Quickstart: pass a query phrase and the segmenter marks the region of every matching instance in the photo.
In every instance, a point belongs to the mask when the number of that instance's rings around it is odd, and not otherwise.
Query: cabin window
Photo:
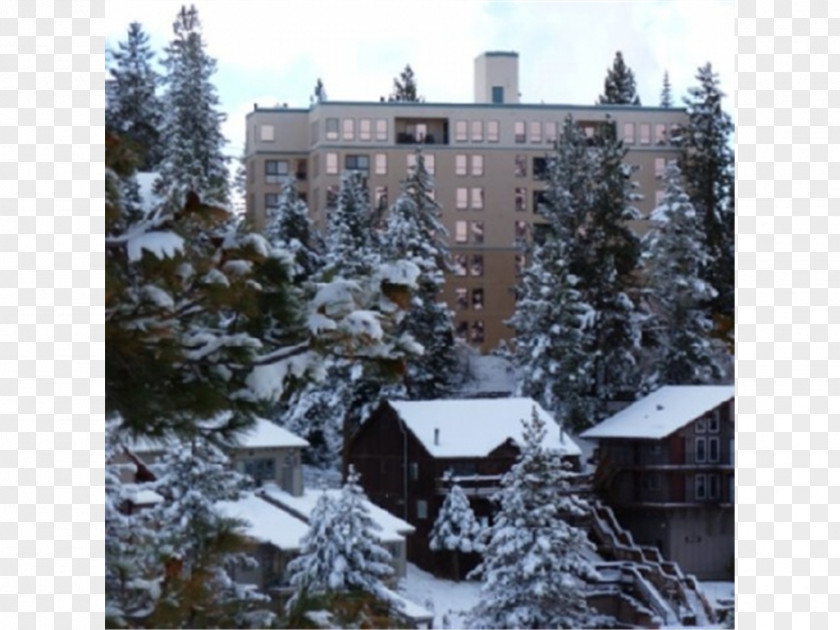
[[[645,489],[652,490],[659,490],[661,486],[660,475],[656,473],[649,473],[645,475],[643,483]]]
[[[276,479],[275,466],[275,458],[255,458],[253,459],[245,460],[242,467],[244,473],[252,478],[258,484],[264,481],[273,481]]]
[[[704,417],[697,420],[695,424],[695,433],[707,433],[707,422],[705,417]]]
[[[475,461],[454,462],[451,469],[454,476],[471,476],[477,474],[477,466]]]
[[[717,475],[708,475],[708,495],[710,499],[718,499],[720,495],[719,478]]]
[[[706,449],[707,445],[706,438],[700,437],[695,439],[695,463],[705,463],[707,460],[707,451]]]
[[[715,412],[708,418],[707,427],[709,433],[719,433],[720,429],[720,420],[718,412]]]
[[[719,438],[715,437],[708,437],[708,461],[716,464],[719,460],[720,455],[719,452]]]
[[[419,477],[419,466],[417,462],[410,462],[410,477],[412,481],[417,481]]]
[[[655,442],[650,444],[649,443],[648,450],[649,454],[654,455],[659,455],[661,452],[661,446],[659,442]]]
[[[416,506],[417,514],[417,518],[423,520],[428,518],[428,505],[427,501],[423,500],[418,500]]]
[[[695,500],[705,500],[707,497],[707,480],[705,474],[699,474],[695,476]]]

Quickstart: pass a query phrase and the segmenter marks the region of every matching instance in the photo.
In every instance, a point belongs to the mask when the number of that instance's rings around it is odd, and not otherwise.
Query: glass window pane
[[[487,121],[487,138],[488,142],[499,142],[499,125],[498,121]]]
[[[651,133],[650,124],[645,123],[641,123],[639,126],[639,143],[642,145],[649,145],[651,141],[650,134]]]
[[[467,173],[467,155],[463,154],[456,154],[455,159],[455,174],[461,176],[465,176]]]
[[[472,155],[472,175],[478,177],[483,176],[484,168],[483,155]]]
[[[480,244],[484,242],[484,221],[471,221],[471,227],[472,239],[473,243]]]
[[[516,121],[514,124],[514,135],[515,143],[525,143],[526,138],[525,133],[525,121]]]
[[[471,188],[471,207],[474,209],[483,209],[484,205],[484,195],[483,188]]]
[[[525,177],[527,173],[527,160],[525,155],[516,155],[515,158],[515,169],[514,169],[516,177]]]
[[[327,140],[338,140],[338,118],[326,118],[326,127],[325,136]]]
[[[623,124],[623,139],[625,144],[633,144],[635,141],[635,127],[634,123],[628,123]]]
[[[342,133],[343,140],[354,140],[354,119],[343,119],[343,135]]]
[[[369,141],[371,138],[371,119],[361,119],[359,126],[359,139],[363,141]]]
[[[455,221],[455,243],[467,243],[467,222],[463,220]]]
[[[455,138],[456,142],[467,142],[467,121],[460,120],[456,121]]]
[[[483,122],[479,120],[475,120],[471,122],[471,138],[473,142],[479,142],[483,141]]]
[[[530,142],[534,143],[538,143],[542,142],[542,135],[541,124],[540,122],[532,121],[529,125],[530,129],[529,130]]]

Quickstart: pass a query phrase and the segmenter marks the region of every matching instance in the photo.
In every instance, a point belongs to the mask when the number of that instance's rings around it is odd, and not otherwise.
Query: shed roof
[[[436,458],[483,457],[507,441],[512,440],[519,445],[522,441],[522,421],[530,418],[534,408],[547,426],[547,433],[543,445],[547,448],[559,450],[567,455],[579,456],[582,451],[567,432],[563,432],[548,412],[530,398],[495,398],[489,399],[436,400],[432,401],[387,401],[431,455]]]
[[[595,426],[581,433],[580,437],[587,439],[627,438],[634,439],[663,439],[719,405],[734,397],[735,389],[733,385],[723,386],[687,385],[685,386],[664,386]]]
[[[237,501],[225,501],[216,503],[217,508],[225,517],[241,519],[246,522],[245,531],[246,535],[257,540],[268,542],[283,550],[298,550],[300,546],[300,541],[307,532],[309,528],[308,524],[284,510],[253,494],[248,495]]]

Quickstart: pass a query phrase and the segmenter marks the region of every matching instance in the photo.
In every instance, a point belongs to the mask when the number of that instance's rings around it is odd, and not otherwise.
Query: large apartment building
[[[456,314],[456,335],[485,352],[513,334],[504,323],[514,312],[514,286],[524,261],[520,246],[534,222],[541,221],[535,211],[542,189],[541,174],[555,138],[568,114],[589,134],[610,120],[629,150],[625,160],[640,167],[635,176],[644,199],[636,205],[645,215],[654,207],[659,195],[657,176],[663,174],[666,162],[679,154],[668,142],[670,127],[686,120],[685,110],[659,107],[540,104],[519,103],[518,54],[513,52],[486,52],[475,60],[474,103],[341,102],[319,102],[307,109],[255,107],[246,117],[247,213],[258,228],[264,224],[266,209],[277,203],[282,177],[294,176],[316,222],[321,225],[337,197],[341,173],[347,169],[364,172],[372,202],[385,209],[400,193],[400,184],[420,147],[436,185],[435,197],[442,207],[456,270],[448,276],[443,297]]]

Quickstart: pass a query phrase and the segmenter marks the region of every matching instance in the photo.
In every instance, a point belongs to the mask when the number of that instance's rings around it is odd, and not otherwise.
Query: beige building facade
[[[520,248],[532,225],[540,220],[535,210],[543,185],[539,176],[565,118],[569,115],[590,134],[610,120],[628,149],[626,161],[639,167],[634,177],[644,198],[636,205],[645,216],[655,206],[666,161],[678,157],[678,149],[668,143],[669,128],[686,120],[685,110],[647,107],[525,104],[519,102],[518,56],[511,52],[488,52],[475,59],[475,103],[322,102],[305,109],[256,107],[246,116],[247,214],[258,228],[265,224],[266,209],[277,203],[283,177],[296,177],[299,191],[320,227],[337,196],[341,172],[355,169],[365,174],[372,202],[384,209],[394,202],[418,146],[422,148],[427,168],[435,176],[435,198],[441,205],[456,270],[448,276],[443,297],[456,314],[456,336],[486,352],[513,335],[504,323],[515,311],[513,289],[524,261]],[[640,232],[646,228],[642,221],[634,227]]]

